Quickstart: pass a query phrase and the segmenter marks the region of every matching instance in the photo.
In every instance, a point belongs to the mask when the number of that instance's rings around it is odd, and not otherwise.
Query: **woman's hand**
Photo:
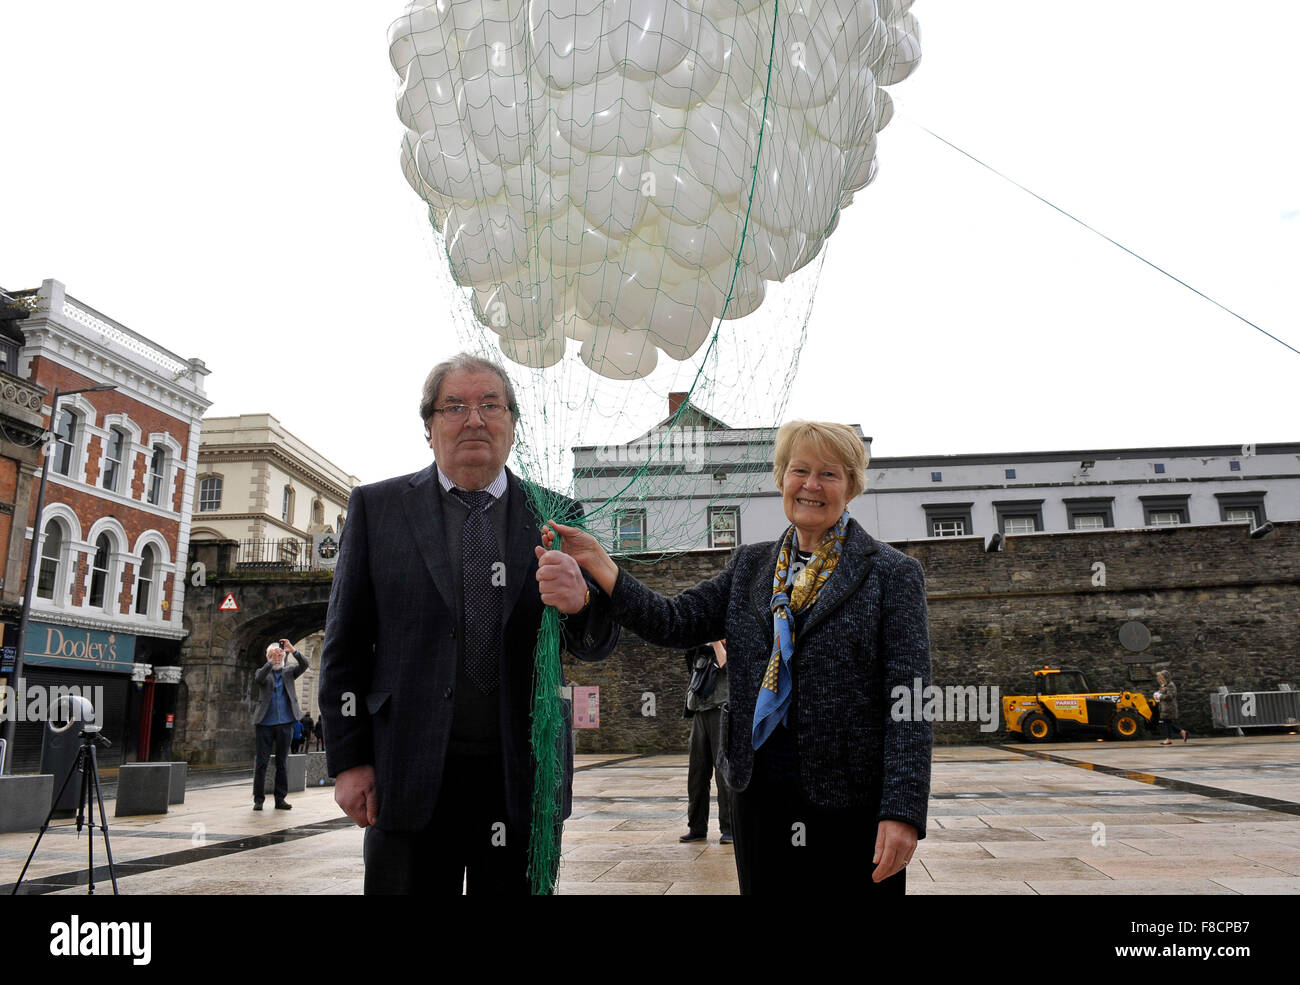
[[[902,870],[911,859],[915,850],[918,838],[916,829],[910,824],[895,820],[884,820],[879,822],[873,862],[878,864],[872,875],[872,881],[878,883]]]
[[[597,583],[607,595],[612,594],[618,575],[618,568],[594,536],[581,529],[552,521],[542,527],[543,543],[549,551],[553,548],[556,532],[560,535],[562,553],[574,559]]]

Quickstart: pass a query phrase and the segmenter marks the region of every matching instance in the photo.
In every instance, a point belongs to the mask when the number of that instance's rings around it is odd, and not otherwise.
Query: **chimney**
[[[686,402],[689,395],[687,392],[671,392],[668,397],[669,418],[675,417],[682,404]]]

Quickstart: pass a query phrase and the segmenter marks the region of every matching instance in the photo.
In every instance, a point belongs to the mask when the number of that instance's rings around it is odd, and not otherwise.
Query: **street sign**
[[[234,597],[233,592],[228,592],[219,607],[219,611],[238,611],[239,607]]]

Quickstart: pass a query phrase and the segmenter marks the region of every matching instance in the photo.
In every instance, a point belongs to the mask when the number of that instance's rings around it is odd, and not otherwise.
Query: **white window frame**
[[[708,519],[709,523],[708,538],[710,548],[734,548],[739,546],[739,531],[740,519],[738,506],[730,505],[708,507]],[[730,518],[730,527],[725,522],[720,525],[719,520],[726,520]]]
[[[206,513],[221,512],[224,493],[224,476],[219,474],[206,474],[199,477],[196,511],[200,513]],[[205,506],[204,484],[215,481],[217,492],[215,506]]]
[[[620,553],[634,553],[646,550],[646,511],[642,509],[617,510],[614,515],[614,551]],[[631,521],[639,522],[639,533],[636,546],[630,546],[626,544],[623,532],[624,523]]]
[[[933,520],[931,527],[931,536],[935,537],[966,536],[965,520],[960,518],[941,520]]]
[[[110,492],[119,493],[122,483],[133,442],[130,434],[127,429],[119,424],[113,424],[106,429],[102,442],[102,449],[100,475],[100,487]],[[109,456],[114,435],[120,437],[119,458],[115,460]],[[116,467],[112,485],[107,481],[110,469]]]

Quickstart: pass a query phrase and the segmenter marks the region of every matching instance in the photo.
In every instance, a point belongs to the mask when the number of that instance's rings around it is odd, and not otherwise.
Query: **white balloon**
[[[580,358],[593,371],[604,377],[617,380],[632,380],[646,377],[653,372],[657,362],[657,350],[644,332],[629,332],[615,326],[601,325],[595,327],[592,338],[583,342],[580,351]]]
[[[902,81],[912,73],[919,63],[921,56],[919,40],[913,36],[894,28],[890,28],[890,40],[883,68],[878,75],[879,85],[892,85]]]
[[[611,27],[606,37],[609,54],[629,79],[649,80],[666,73],[679,64],[689,53],[691,43],[698,34],[698,15],[679,0],[615,0],[610,6],[609,18]]]
[[[463,284],[478,284],[512,279],[511,273],[527,260],[528,244],[524,227],[512,216],[501,210],[490,210],[479,205],[467,206],[457,205],[449,213],[445,229],[448,259],[457,282]]]
[[[471,202],[494,197],[503,188],[503,176],[500,167],[493,162],[480,159],[472,143],[467,143],[453,131],[441,129],[422,134],[415,145],[415,164],[421,178],[443,196],[466,202]]]
[[[712,210],[716,199],[714,190],[695,175],[690,168],[682,166],[680,148],[678,153],[663,161],[656,152],[649,152],[641,160],[641,177],[640,186],[646,197],[664,215],[671,221],[697,225],[706,221]]]
[[[584,167],[573,169],[570,188],[586,190],[582,195],[574,197],[573,202],[586,218],[589,225],[616,239],[623,239],[641,222],[649,199],[642,192],[643,163],[641,158],[618,158],[601,155],[591,155]]]
[[[566,91],[555,108],[560,120],[568,122],[568,128],[562,131],[566,140],[577,148],[596,154],[639,154],[645,149],[649,135],[651,102],[644,84],[612,74],[591,84]]]
[[[893,101],[888,91],[881,87],[877,87],[875,91],[875,101],[877,121],[875,127],[877,132],[884,129],[893,118]]]
[[[707,98],[717,84],[724,70],[724,49],[723,40],[711,22],[703,18],[696,18],[698,33],[688,54],[678,65],[661,75],[653,84],[651,95],[657,104],[685,108],[695,105]]]
[[[602,0],[531,0],[528,7],[528,21],[531,46],[536,58],[536,69],[550,85],[558,90],[591,83],[614,65],[602,38]]]
[[[739,218],[720,202],[712,211],[706,223],[696,225],[674,222],[668,224],[666,244],[670,257],[681,266],[711,268],[735,257],[739,236]]]
[[[497,161],[505,168],[520,165],[531,153],[532,135],[529,125],[528,101],[529,97],[527,82],[522,76],[486,73],[466,82],[463,88],[464,124],[482,157]]]
[[[465,79],[473,79],[483,74],[512,75],[522,72],[526,66],[527,57],[523,41],[524,27],[522,20],[516,17],[511,19],[484,19],[466,32],[460,56],[460,70]]]
[[[770,94],[780,105],[805,109],[822,106],[829,100],[840,71],[831,42],[820,32],[814,29],[812,22],[804,15],[796,13],[780,20],[776,46],[773,55],[773,82]]]
[[[683,144],[688,164],[702,183],[713,188],[722,198],[735,199],[747,192],[752,182],[752,162],[758,146],[758,118],[746,104],[706,102],[692,109],[688,116]]]

